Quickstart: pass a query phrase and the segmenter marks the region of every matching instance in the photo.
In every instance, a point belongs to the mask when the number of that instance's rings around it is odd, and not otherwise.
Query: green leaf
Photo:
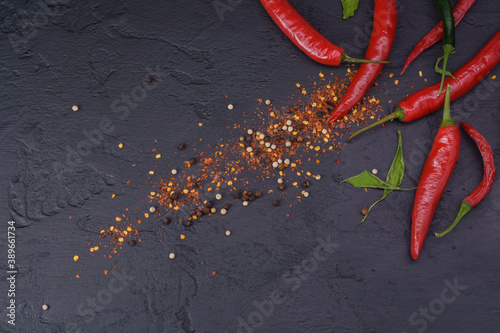
[[[402,147],[402,141],[401,132],[402,131],[398,130],[398,144],[397,151],[386,177],[386,182],[392,185],[396,186],[400,186],[404,177],[405,167],[403,156]]]
[[[359,0],[341,0],[343,8],[343,19],[347,19],[350,17],[354,16],[354,13],[355,11],[358,7]]]
[[[402,149],[402,141],[401,132],[402,131],[398,130],[398,145],[396,153],[389,170],[386,177],[386,182],[392,185],[397,187],[401,185],[404,176],[405,168]],[[367,213],[359,224],[363,223],[371,210],[375,205],[387,197],[393,190],[389,189],[385,189],[382,197],[370,206]]]
[[[361,173],[355,176],[346,179],[340,182],[348,182],[353,186],[359,188],[372,188],[388,190],[411,190],[412,188],[409,189],[405,188],[400,188],[382,180],[376,176],[366,170]]]

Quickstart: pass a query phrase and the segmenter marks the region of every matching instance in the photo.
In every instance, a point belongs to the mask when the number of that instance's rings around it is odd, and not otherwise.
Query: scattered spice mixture
[[[296,83],[296,92],[291,98],[295,103],[289,107],[275,106],[270,99],[258,99],[257,117],[228,127],[231,139],[220,141],[214,146],[203,147],[196,141],[179,143],[177,156],[183,156],[181,161],[168,161],[176,166],[166,172],[164,166],[156,171],[148,170],[149,177],[153,182],[147,206],[142,208],[142,216],[133,218],[128,209],[100,231],[100,238],[93,243],[89,241],[90,252],[95,253],[102,248],[110,251],[110,259],[124,245],[133,246],[141,242],[140,235],[141,224],[156,223],[167,229],[171,221],[189,227],[201,220],[217,214],[230,214],[234,204],[248,206],[258,199],[268,200],[270,206],[291,205],[313,194],[313,182],[321,180],[321,175],[309,170],[321,162],[321,156],[329,152],[339,152],[346,143],[343,139],[352,125],[366,124],[368,119],[374,120],[380,105],[376,98],[365,98],[353,108],[352,112],[338,120],[334,127],[326,124],[326,120],[337,105],[355,73],[348,69],[346,78],[340,80],[333,77],[329,79],[319,72],[319,78],[306,89],[300,83]],[[152,154],[155,169],[159,167],[165,153],[158,152],[153,147]],[[184,234],[178,234],[179,239],[183,240],[187,238]],[[171,253],[169,258],[174,260],[175,254]],[[225,236],[232,234],[228,229]]]
[[[340,151],[344,143],[339,142],[351,125],[367,119],[374,119],[379,100],[373,99],[365,100],[354,109],[352,117],[343,117],[334,129],[325,125],[325,120],[338,103],[344,90],[354,73],[350,72],[346,79],[328,82],[323,73],[319,73],[320,83],[314,83],[310,93],[297,82],[298,97],[295,105],[288,107],[273,106],[271,100],[258,99],[260,113],[256,122],[261,124],[245,128],[240,124],[235,124],[230,130],[234,136],[232,141],[217,144],[215,152],[198,152],[197,156],[189,158],[187,152],[182,170],[177,170],[179,173],[161,180],[152,202],[157,201],[160,216],[171,210],[188,212],[181,218],[193,221],[206,215],[211,216],[217,212],[213,201],[240,200],[245,206],[266,194],[286,190],[290,185],[299,190],[295,198],[300,199],[310,194],[298,188],[299,184],[314,179],[320,180],[321,176],[306,170],[306,163],[320,163],[320,156],[329,151]],[[254,190],[250,181],[256,172],[258,180],[278,179],[279,186]],[[230,207],[224,207],[224,214],[228,213]]]

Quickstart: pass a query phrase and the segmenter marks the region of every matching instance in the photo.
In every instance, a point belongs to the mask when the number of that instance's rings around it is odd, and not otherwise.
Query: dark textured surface
[[[430,236],[418,261],[413,261],[408,250],[413,192],[394,193],[376,207],[363,225],[356,226],[360,209],[378,198],[380,192],[359,190],[337,182],[364,169],[378,168],[383,179],[396,148],[396,128],[402,129],[407,172],[402,185],[415,187],[442,114],[438,113],[403,127],[395,122],[357,139],[338,154],[328,154],[316,168],[324,177],[311,191],[311,197],[300,205],[274,207],[264,198],[247,208],[236,205],[228,215],[215,217],[188,232],[188,239],[181,242],[175,225],[160,238],[153,227],[145,227],[139,246],[125,248],[112,259],[90,254],[86,242],[96,240],[100,224],[110,220],[126,208],[147,210],[147,172],[153,165],[151,147],[164,154],[156,174],[165,173],[180,160],[174,154],[177,143],[205,137],[209,143],[230,136],[224,126],[253,119],[257,98],[272,98],[274,105],[287,105],[297,82],[308,82],[321,71],[344,77],[347,67],[327,68],[311,61],[289,42],[270,20],[258,1],[100,1],[51,1],[0,2],[1,33],[0,44],[0,126],[3,192],[0,221],[17,220],[17,318],[14,331],[2,311],[0,332],[237,332],[240,317],[247,322],[262,319],[255,327],[240,328],[241,332],[418,332],[425,324],[411,325],[410,319],[426,321],[426,332],[498,332],[500,301],[499,187],[495,183],[489,197],[462,220],[458,228],[441,240]],[[432,70],[441,50],[439,44],[422,54],[401,78],[398,74],[413,45],[440,19],[434,2],[401,1],[398,29],[391,57],[394,65],[386,67],[371,94],[377,96],[387,111],[413,87],[417,90],[440,79]],[[362,1],[354,18],[342,21],[340,1],[291,1],[310,23],[354,57],[363,57],[371,26],[372,1]],[[452,104],[453,118],[471,123],[489,140],[497,157],[500,152],[499,85],[488,76],[488,84],[475,87],[467,96]],[[483,171],[479,154],[472,141],[463,135],[460,158],[430,228],[430,233],[444,230],[458,211],[459,203],[479,182]],[[478,1],[457,28],[457,50],[447,66],[453,71],[476,53],[499,28],[500,2]],[[118,273],[135,277],[105,305],[90,312],[85,299],[100,297],[115,276],[102,274],[116,264]],[[115,127],[93,146],[87,156],[73,162],[71,153],[88,133],[105,125],[105,118]],[[134,92],[151,70],[157,79],[141,101],[119,110],[113,102]],[[319,260],[314,260],[319,238],[339,244]],[[280,304],[254,311],[279,289],[285,298]],[[2,310],[7,305],[6,280],[2,278],[0,293]],[[455,281],[468,287],[462,291],[445,291]],[[6,235],[0,235],[0,244],[6,260]],[[434,305],[427,318],[417,312]],[[219,15],[215,6],[223,4],[229,9]],[[70,111],[73,104],[81,105],[79,113]],[[178,253],[174,261],[167,259],[170,252]],[[227,110],[228,100],[235,104],[235,110]],[[234,232],[230,238],[223,235],[226,228]],[[42,312],[41,305],[48,304],[51,309]],[[116,148],[123,141],[127,149]],[[39,3],[52,3],[45,9]]]

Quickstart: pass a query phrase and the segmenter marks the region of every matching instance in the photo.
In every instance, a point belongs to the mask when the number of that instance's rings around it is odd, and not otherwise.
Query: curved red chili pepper
[[[443,23],[441,20],[433,29],[418,42],[410,54],[407,58],[403,69],[400,74],[402,75],[405,71],[409,64],[416,58],[424,51],[439,41],[443,39]],[[460,0],[453,8],[453,14],[455,21],[455,27],[461,21],[465,14],[475,2],[477,0]]]
[[[452,90],[451,95],[451,100],[453,101],[461,97],[481,81],[500,61],[500,31],[497,32],[482,49],[477,54],[458,70],[454,74],[455,79],[449,77],[445,79],[445,84],[449,84]],[[396,107],[396,111],[376,122],[354,133],[349,139],[350,140],[357,135],[391,119],[398,119],[404,122],[410,122],[430,114],[441,108],[444,104],[445,97],[443,95],[437,96],[440,87],[440,83],[436,83],[410,95],[406,98],[398,103]]]
[[[492,149],[485,138],[474,128],[470,125],[460,121],[459,123],[467,134],[474,140],[481,154],[483,162],[483,178],[479,185],[473,190],[469,196],[467,196],[461,204],[459,213],[453,223],[442,233],[436,233],[436,237],[441,237],[448,233],[457,225],[461,218],[482,201],[488,194],[492,186],[495,175],[495,169],[493,153]]]
[[[486,140],[477,130],[467,123],[463,122],[459,122],[462,127],[467,134],[473,139],[478,147],[482,156],[484,172],[482,180],[480,184],[476,188],[465,200],[473,207],[480,203],[486,196],[489,192],[492,186],[495,175],[495,168],[494,161],[493,152],[491,147]]]
[[[344,49],[332,43],[308,23],[295,9],[287,0],[259,0],[272,19],[294,44],[301,49],[304,53],[317,62],[331,66],[338,66],[344,62],[380,62],[376,60],[357,59],[349,57],[344,51]]]
[[[396,0],[375,0],[375,7],[374,22],[369,44],[365,57],[369,59],[384,60],[388,58],[391,49],[395,34],[397,22],[397,5]],[[330,123],[341,118],[345,115],[361,100],[368,90],[373,84],[383,68],[383,64],[366,63],[361,65],[355,77],[349,86],[341,101],[336,107],[326,122]]]
[[[446,103],[444,108],[443,121],[434,140],[433,145],[425,163],[418,185],[415,198],[412,215],[411,248],[411,254],[413,259],[417,259],[423,246],[424,241],[429,229],[432,218],[456,163],[460,149],[460,134],[459,129],[455,122],[451,119],[449,103],[450,103],[450,87],[448,84],[446,94]]]

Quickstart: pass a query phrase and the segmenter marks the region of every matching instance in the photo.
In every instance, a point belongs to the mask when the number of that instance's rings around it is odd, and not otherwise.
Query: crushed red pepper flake
[[[149,194],[149,202],[141,209],[137,208],[139,215],[143,215],[149,224],[161,219],[166,213],[176,211],[178,223],[188,226],[203,216],[211,216],[220,212],[220,208],[215,209],[215,213],[210,209],[204,213],[208,200],[214,200],[216,194],[221,193],[224,200],[241,200],[241,193],[248,193],[248,189],[261,187],[257,190],[267,194],[271,203],[278,196],[281,202],[288,191],[274,194],[273,190],[265,187],[275,186],[275,181],[263,186],[261,181],[281,177],[298,189],[297,183],[316,173],[306,170],[320,163],[319,157],[333,151],[339,152],[342,148],[341,138],[349,133],[352,126],[364,125],[368,119],[375,119],[380,107],[378,99],[366,97],[354,107],[351,113],[331,125],[326,123],[326,119],[340,101],[356,71],[350,71],[345,79],[332,78],[330,81],[323,73],[319,74],[319,82],[314,82],[308,87],[296,82],[296,96],[292,96],[293,103],[286,107],[266,102],[269,98],[258,98],[256,117],[252,119],[245,118],[242,123],[227,126],[231,139],[202,147],[195,143],[189,144],[191,156],[186,155],[184,149],[174,154],[180,153],[183,159],[175,165],[176,173],[169,172],[172,168],[160,172],[148,171],[150,176],[158,174],[165,177],[151,185],[156,189]],[[100,235],[102,247],[114,254],[125,245],[141,243],[139,225],[147,223],[140,219],[135,220],[124,213],[121,217],[116,217],[113,225],[103,228]],[[166,154],[159,152],[153,157],[155,168],[160,166],[157,161]],[[97,251],[100,246],[90,243],[91,252]],[[152,206],[156,207],[154,214],[147,213]],[[299,201],[303,197],[289,191]],[[162,228],[169,227],[160,222]],[[151,152],[156,152],[158,148],[153,148]],[[341,163],[336,158],[335,163]]]

